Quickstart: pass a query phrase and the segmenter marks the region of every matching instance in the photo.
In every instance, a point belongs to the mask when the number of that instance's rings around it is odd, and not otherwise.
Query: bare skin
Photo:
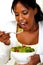
[[[5,45],[9,45],[10,44],[10,40],[9,37],[10,39],[9,33],[7,33],[0,31],[0,41],[4,43]]]
[[[19,42],[21,42],[22,44],[25,44],[25,45],[33,45],[38,43],[38,36],[39,36],[39,27],[38,24],[36,22],[34,17],[37,14],[37,8],[33,9],[30,7],[28,9],[24,5],[19,2],[15,6],[14,9],[15,16],[18,24],[17,24],[17,31],[18,31],[18,26],[21,27],[23,29],[23,32],[16,35],[17,38]],[[27,64],[26,65],[37,65],[37,63],[39,63],[40,62],[40,58],[38,54],[35,54],[35,55],[30,57],[31,58],[31,62]],[[21,64],[20,64],[21,65]],[[25,64],[24,65],[25,65]]]
[[[19,42],[21,42],[23,44],[29,45],[33,45],[38,43],[38,35],[39,33],[38,28],[36,31],[31,33],[31,32],[24,31],[16,35],[17,38]]]
[[[33,11],[33,9],[29,7],[29,9],[28,9],[25,7],[19,2],[18,3],[14,8],[15,16],[18,24],[17,28],[19,25],[19,27],[23,28],[23,32],[19,34],[17,34],[17,37],[18,41],[22,43],[23,44],[37,44],[38,42],[38,25],[35,21],[34,15],[35,16],[37,12],[37,11],[36,7]],[[17,29],[17,30],[18,30],[19,29]]]

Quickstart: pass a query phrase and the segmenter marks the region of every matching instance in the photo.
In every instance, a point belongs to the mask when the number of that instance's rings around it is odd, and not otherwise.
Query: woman
[[[39,63],[39,62],[43,62],[42,59],[43,61],[43,34],[42,36],[43,30],[43,21],[42,23],[43,19],[43,13],[41,11],[39,6],[37,5],[35,0],[14,0],[12,4],[12,8],[11,8],[15,14],[15,15],[17,22],[17,32],[22,32],[18,34],[17,33],[16,38],[18,39],[17,43],[19,40],[21,46],[22,45],[28,45],[36,49],[37,53],[38,54],[34,54],[36,55],[29,57],[31,58],[31,62],[25,65],[35,65]],[[3,42],[4,42],[4,43],[7,47],[11,45],[10,44],[9,38],[10,38],[9,34],[8,34],[4,32],[1,32],[0,30],[0,41]],[[14,36],[16,35],[12,35],[13,41],[14,44],[14,40],[13,36],[16,37]],[[7,60],[8,62],[9,57]],[[9,47],[8,51],[10,49]],[[12,43],[12,38],[11,41]],[[15,44],[16,44],[16,43],[15,42]],[[42,50],[42,51],[41,52],[41,50]],[[6,55],[5,54],[5,56],[6,56]]]
[[[35,55],[30,57],[31,58],[31,62],[25,65],[37,65],[38,63],[41,62],[42,60],[41,60],[42,59],[40,55],[41,54],[41,49],[43,49],[43,48],[41,48],[41,46],[43,43],[40,41],[40,38],[42,35],[41,35],[42,33],[41,33],[42,31],[40,32],[40,28],[42,28],[41,30],[43,30],[43,28],[42,27],[43,27],[42,23],[43,24],[42,20],[43,21],[43,14],[39,6],[38,6],[38,4],[36,3],[36,0],[13,0],[12,7],[11,7],[11,10],[13,10],[14,13],[15,13],[15,17],[17,22],[17,31],[16,32],[20,32],[21,29],[21,33],[18,34],[16,34],[16,37],[18,41],[19,41],[22,45],[28,45],[31,46],[37,50],[37,54],[35,54]],[[42,55],[43,56],[43,54]],[[42,26],[42,27],[41,26]],[[41,33],[41,34],[40,34]],[[42,39],[43,40],[43,39]],[[40,52],[40,53],[39,52]],[[40,59],[41,58],[41,59]],[[21,64],[20,65],[21,65]]]

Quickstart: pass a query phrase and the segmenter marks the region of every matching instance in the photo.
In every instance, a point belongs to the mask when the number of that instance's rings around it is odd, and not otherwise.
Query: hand
[[[5,45],[9,45],[10,44],[10,40],[8,39],[10,38],[9,33],[7,33],[0,31],[0,41],[4,43]]]
[[[17,64],[20,65],[36,65],[40,62],[40,58],[38,54],[34,54],[36,55],[30,57],[31,59],[31,61],[27,64]]]

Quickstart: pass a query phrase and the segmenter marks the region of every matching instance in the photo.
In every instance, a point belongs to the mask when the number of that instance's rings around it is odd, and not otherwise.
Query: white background
[[[13,0],[0,0],[0,30],[4,28],[4,26],[7,22],[15,20],[15,18],[13,14],[12,16],[11,9],[11,5]],[[43,0],[37,0],[37,2],[40,6],[43,12]]]

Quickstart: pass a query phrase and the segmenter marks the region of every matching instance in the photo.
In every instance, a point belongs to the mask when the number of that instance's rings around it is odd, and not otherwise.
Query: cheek
[[[35,14],[31,13],[30,14],[26,16],[26,19],[31,23],[34,19],[34,15]]]

